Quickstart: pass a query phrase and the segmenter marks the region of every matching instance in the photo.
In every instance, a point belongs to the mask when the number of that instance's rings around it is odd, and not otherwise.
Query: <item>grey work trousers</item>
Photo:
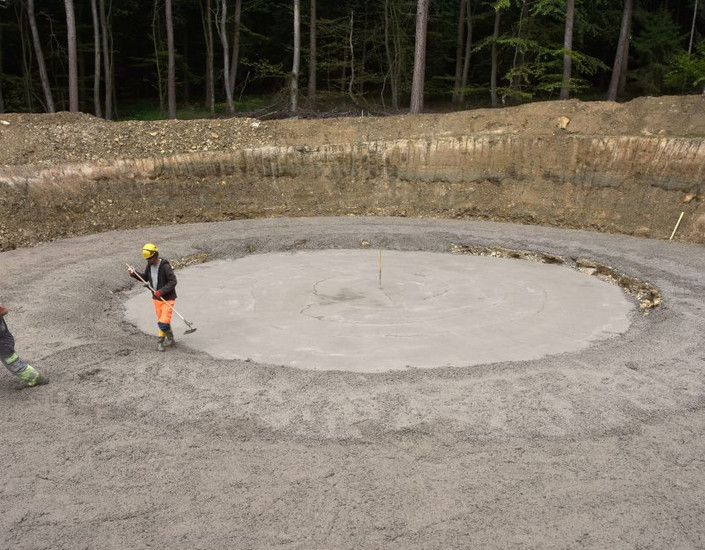
[[[0,360],[13,375],[18,376],[27,368],[28,363],[19,357],[14,348],[15,344],[15,341],[4,320],[0,319]]]

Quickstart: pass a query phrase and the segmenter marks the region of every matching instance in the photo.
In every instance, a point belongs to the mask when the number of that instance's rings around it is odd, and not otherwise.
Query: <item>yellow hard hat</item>
[[[158,250],[155,244],[151,243],[148,243],[143,246],[142,251],[142,257],[146,259],[147,259],[151,258],[157,254],[158,254]]]

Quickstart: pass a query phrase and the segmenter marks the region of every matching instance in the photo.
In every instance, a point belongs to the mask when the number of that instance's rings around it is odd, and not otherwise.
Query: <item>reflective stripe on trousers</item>
[[[19,357],[15,351],[11,356],[7,357],[0,357],[0,360],[10,372],[16,376],[18,376],[28,367],[28,363]]]

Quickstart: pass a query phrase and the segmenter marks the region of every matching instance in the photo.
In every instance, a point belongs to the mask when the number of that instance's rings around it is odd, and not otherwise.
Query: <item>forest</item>
[[[0,0],[0,112],[38,112],[79,111],[110,119],[227,116],[248,112],[266,116],[322,116],[328,113],[368,113],[431,112],[515,104],[546,99],[625,100],[644,95],[697,94],[705,92],[704,0]]]

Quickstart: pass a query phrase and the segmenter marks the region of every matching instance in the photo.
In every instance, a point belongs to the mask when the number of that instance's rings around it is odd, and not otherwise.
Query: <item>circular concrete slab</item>
[[[401,369],[475,365],[529,359],[582,349],[597,341],[626,332],[634,306],[617,287],[564,267],[521,260],[427,252],[363,250],[326,250],[262,254],[192,266],[178,272],[177,310],[199,328],[197,332],[180,338],[181,343],[223,359],[245,359],[306,369],[376,372]],[[143,291],[126,302],[127,318],[149,334],[156,330],[151,302]],[[183,325],[175,315],[173,324],[177,329]]]

